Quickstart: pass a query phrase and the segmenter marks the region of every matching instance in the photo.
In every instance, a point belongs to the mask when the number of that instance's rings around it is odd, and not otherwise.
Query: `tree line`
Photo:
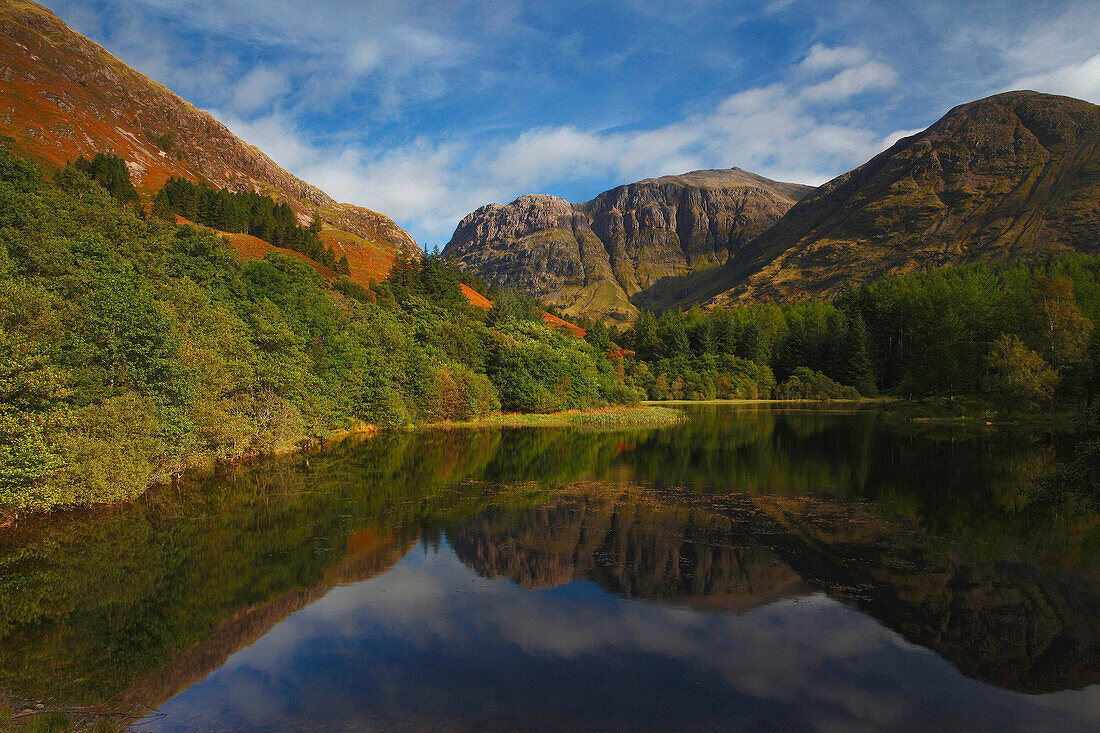
[[[250,234],[275,246],[293,250],[300,253],[340,274],[349,274],[349,266],[345,255],[337,258],[330,245],[325,245],[320,238],[322,222],[315,214],[309,226],[301,226],[293,209],[285,202],[277,202],[270,197],[249,191],[233,191],[223,188],[216,188],[177,177],[171,177],[154,197],[152,207],[154,215],[165,217],[175,214],[194,222],[226,232]]]
[[[850,289],[834,302],[815,301],[738,307],[722,310],[654,313],[643,312],[633,326],[621,332],[592,323],[586,338],[596,344],[618,343],[636,353],[627,366],[628,383],[655,399],[854,397],[886,393],[904,397],[985,394],[1007,408],[1032,406],[1057,398],[1091,404],[1100,380],[1100,343],[1093,325],[1100,316],[1100,258],[1067,253],[1039,262],[958,266],[884,279]]]

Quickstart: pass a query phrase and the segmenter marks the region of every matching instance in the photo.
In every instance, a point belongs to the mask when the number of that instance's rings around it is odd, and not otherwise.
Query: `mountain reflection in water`
[[[688,425],[658,430],[592,433],[565,430],[461,431],[392,435],[322,455],[240,469],[222,478],[158,491],[136,506],[25,524],[0,539],[0,685],[23,696],[59,689],[68,701],[128,700],[156,707],[167,715],[145,725],[156,730],[419,728],[875,728],[1090,729],[1100,725],[1100,599],[1096,516],[1027,504],[1032,478],[1051,467],[1055,452],[1042,438],[889,428],[872,415],[696,408]]]

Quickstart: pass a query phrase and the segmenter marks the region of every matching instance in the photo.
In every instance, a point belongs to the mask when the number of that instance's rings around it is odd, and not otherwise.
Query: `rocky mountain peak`
[[[769,226],[811,188],[772,180],[736,169],[701,171],[650,179],[616,187],[585,203],[571,204],[558,197],[542,194],[522,195],[508,205],[485,205],[463,219],[444,251],[488,281],[530,292],[572,315],[630,321],[642,306],[652,306],[675,297],[680,276],[722,263],[755,235]]]

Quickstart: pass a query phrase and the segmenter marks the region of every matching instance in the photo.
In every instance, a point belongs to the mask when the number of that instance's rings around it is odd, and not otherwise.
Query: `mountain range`
[[[463,219],[444,251],[487,281],[528,290],[570,315],[630,321],[640,308],[659,309],[696,304],[719,306],[742,302],[777,302],[834,296],[849,285],[881,277],[963,263],[1040,257],[1059,251],[1100,252],[1100,107],[1077,99],[1024,91],[1005,93],[957,107],[923,132],[901,140],[867,163],[816,188],[776,182],[735,168],[650,179],[609,190],[587,203],[574,205],[547,195],[522,196],[506,206],[490,203]]]
[[[738,168],[692,172],[620,185],[580,204],[545,194],[523,195],[508,204],[484,205],[461,220],[443,252],[486,282],[527,292],[570,316],[629,323],[643,310],[834,297],[847,286],[880,277],[969,262],[1040,258],[1059,251],[1100,252],[1100,107],[1077,99],[1020,90],[958,106],[926,130],[903,139],[868,162],[816,188],[772,180]],[[339,202],[288,172],[214,119],[72,30],[51,12],[26,0],[9,0],[0,7],[0,135],[11,138],[17,152],[49,169],[101,151],[123,157],[146,203],[171,175],[234,190],[262,193],[289,204],[302,224],[321,217],[323,242],[348,260],[351,278],[361,284],[385,277],[399,248],[419,254],[417,243],[390,218],[368,209]],[[247,234],[228,237],[243,257],[262,256],[274,247]]]
[[[685,275],[722,264],[737,256],[749,242],[775,224],[796,202],[811,191],[810,187],[772,180],[735,168],[650,179],[608,190],[587,203],[572,204],[550,195],[523,195],[508,205],[488,204],[464,218],[442,252],[490,283],[525,291],[571,315],[632,321],[639,307],[655,309],[676,304]]]

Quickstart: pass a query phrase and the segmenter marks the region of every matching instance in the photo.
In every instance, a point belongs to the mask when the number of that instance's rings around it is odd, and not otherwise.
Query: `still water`
[[[1034,481],[1052,468],[1062,447],[1049,436],[889,423],[874,413],[696,406],[685,424],[654,429],[595,432],[564,429],[460,430],[392,434],[314,455],[236,468],[222,476],[154,491],[136,505],[30,522],[0,533],[0,688],[23,699],[145,705],[160,712],[138,726],[152,731],[429,729],[740,730],[863,729],[1100,730],[1100,517],[1080,511],[1031,503]]]

